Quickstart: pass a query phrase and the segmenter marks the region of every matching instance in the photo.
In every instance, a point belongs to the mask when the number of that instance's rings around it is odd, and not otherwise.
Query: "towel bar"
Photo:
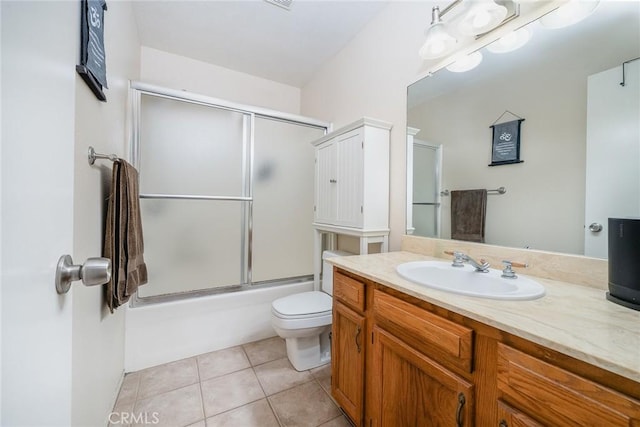
[[[92,146],[89,146],[88,151],[88,161],[89,165],[93,165],[94,164],[96,159],[106,159],[112,161],[119,161],[120,159],[119,157],[114,154],[100,154],[96,152]]]
[[[496,189],[491,189],[487,190],[488,193],[503,194],[505,194],[507,191],[505,187],[500,187]],[[448,196],[450,195],[450,191],[447,189],[444,190],[440,192],[441,197],[442,196]]]

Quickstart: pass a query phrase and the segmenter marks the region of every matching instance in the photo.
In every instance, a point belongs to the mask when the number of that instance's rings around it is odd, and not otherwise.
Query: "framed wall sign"
[[[495,166],[508,164],[521,163],[524,161],[520,159],[520,135],[521,123],[525,120],[522,118],[507,122],[492,125],[493,132],[492,143],[492,154],[490,166]]]
[[[106,73],[106,61],[104,45],[104,13],[107,9],[106,0],[81,0],[81,45],[80,64],[76,66],[76,70],[98,99],[102,101],[106,101],[106,96],[103,91],[103,88],[108,88]]]

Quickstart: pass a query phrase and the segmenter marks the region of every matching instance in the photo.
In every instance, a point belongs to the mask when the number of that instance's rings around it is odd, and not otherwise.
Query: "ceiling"
[[[133,6],[141,44],[150,47],[297,87],[301,87],[310,80],[318,69],[344,47],[389,1],[375,1],[359,0],[339,1],[317,0],[294,0],[289,11],[261,0],[245,0],[225,1],[211,0],[201,1],[182,0],[166,1],[134,1]]]

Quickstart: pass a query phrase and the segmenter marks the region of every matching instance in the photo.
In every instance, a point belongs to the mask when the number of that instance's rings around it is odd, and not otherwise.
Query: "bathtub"
[[[138,307],[127,306],[125,326],[125,372],[130,372],[173,361],[262,339],[268,338],[276,335],[270,323],[271,301],[291,294],[313,290],[313,281],[299,283],[257,288],[243,291],[224,293]]]

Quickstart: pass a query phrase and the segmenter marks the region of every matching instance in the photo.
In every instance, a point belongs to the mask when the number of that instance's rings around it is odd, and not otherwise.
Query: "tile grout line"
[[[198,377],[198,384],[200,392],[201,404],[203,417],[202,421],[204,421],[206,427],[207,421],[206,423],[207,416],[205,408],[204,397],[203,391],[202,388],[202,379],[200,373],[200,368],[198,358],[196,355],[196,365]]]
[[[277,422],[280,427],[284,427],[283,423],[281,422],[280,418],[272,404],[258,376],[254,366],[246,350],[242,344],[242,348],[248,360],[252,370],[257,379],[261,389],[262,390],[268,405]],[[265,362],[263,363],[269,363]],[[256,365],[259,366],[261,365]]]
[[[136,394],[136,404],[140,400],[144,400],[159,396],[160,395],[194,385],[200,381],[200,376],[198,370],[197,356],[192,356],[192,357],[181,359],[177,361],[155,366],[153,367],[144,369],[140,371],[135,371],[140,373],[145,370],[150,369],[158,368],[162,366],[178,362],[186,361],[190,359],[195,359],[197,381],[182,385],[157,393],[145,397],[140,399],[139,396],[140,385],[142,378],[141,373],[139,379],[138,390]]]

